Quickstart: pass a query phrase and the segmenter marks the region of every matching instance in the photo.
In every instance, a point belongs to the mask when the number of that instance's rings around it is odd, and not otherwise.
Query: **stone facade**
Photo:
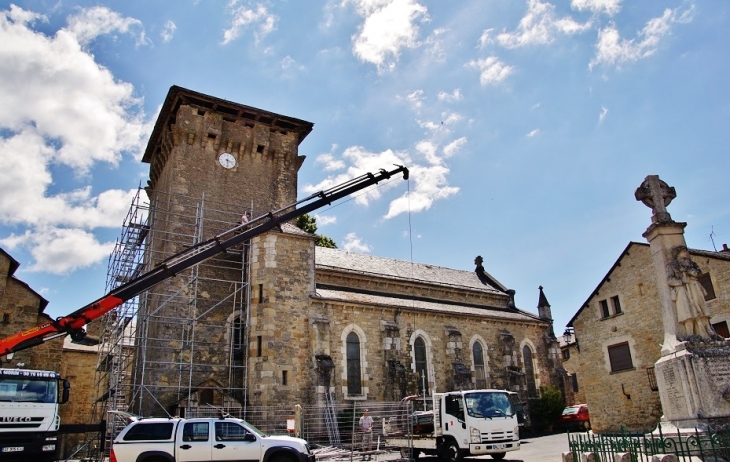
[[[249,398],[252,405],[261,405],[277,402],[315,403],[323,400],[322,394],[329,390],[338,403],[352,400],[375,401],[393,401],[418,392],[425,385],[429,392],[476,388],[477,367],[483,367],[486,380],[483,386],[517,391],[526,401],[537,397],[541,386],[561,387],[559,352],[550,321],[515,308],[512,297],[497,282],[492,285],[481,282],[476,273],[315,247],[313,237],[291,226],[283,226],[284,233],[272,233],[253,239],[251,324]],[[424,340],[427,366],[425,377],[417,372],[414,344],[417,338]],[[352,332],[356,335],[357,357],[347,357]],[[474,345],[478,342],[483,353],[482,364],[475,364]],[[358,386],[352,389],[352,359],[356,364]],[[524,350],[530,350],[531,365],[526,368]],[[413,268],[406,272],[392,271],[396,268]]]
[[[662,414],[662,410],[653,370],[655,362],[660,358],[664,332],[662,323],[660,303],[650,249],[647,244],[631,242],[626,248],[604,278],[569,323],[575,330],[580,352],[571,351],[570,367],[576,368],[580,387],[585,391],[586,401],[590,408],[592,428],[597,432],[618,431],[622,426],[631,430],[654,430]],[[711,322],[719,331],[730,324],[730,251],[714,252],[689,249],[691,256],[710,280],[715,297],[706,301],[711,313]],[[614,300],[618,300],[620,308],[618,314]]]

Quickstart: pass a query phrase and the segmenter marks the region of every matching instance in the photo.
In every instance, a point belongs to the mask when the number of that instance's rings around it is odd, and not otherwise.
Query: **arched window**
[[[523,346],[523,353],[524,371],[526,379],[527,391],[529,397],[537,397],[537,392],[535,378],[533,358],[532,352],[528,345]]]
[[[355,332],[350,332],[346,338],[347,375],[347,392],[350,396],[362,394],[361,371],[360,344],[360,340],[358,336]]]
[[[483,389],[487,388],[487,384],[485,368],[483,349],[481,343],[477,341],[473,346],[473,363],[475,374],[475,387],[478,389]]]
[[[419,394],[424,396],[429,394],[428,383],[428,374],[427,353],[425,341],[420,336],[414,340],[414,355],[416,370],[418,377],[418,388]]]

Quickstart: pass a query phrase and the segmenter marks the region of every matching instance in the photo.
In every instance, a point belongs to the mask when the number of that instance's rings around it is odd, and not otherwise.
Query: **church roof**
[[[501,288],[481,281],[475,272],[442,267],[434,265],[387,258],[321,247],[317,247],[315,253],[315,260],[317,269],[328,269],[377,277],[395,279],[412,282],[421,282],[425,284],[446,286],[496,294],[506,295]]]
[[[444,303],[422,300],[401,298],[384,295],[379,295],[356,292],[317,288],[314,297],[335,301],[402,308],[412,311],[436,312],[475,316],[520,322],[542,322],[536,315],[519,310],[511,309],[468,306],[452,303]]]

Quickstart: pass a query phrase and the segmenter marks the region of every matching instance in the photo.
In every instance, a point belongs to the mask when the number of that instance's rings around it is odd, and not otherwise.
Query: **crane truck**
[[[346,182],[250,220],[188,248],[166,259],[149,271],[115,288],[99,299],[70,314],[10,336],[0,340],[0,356],[7,357],[15,352],[30,348],[59,337],[70,335],[74,341],[83,341],[87,334],[83,327],[157,284],[216,255],[289,221],[390,178],[400,172],[407,181],[410,171],[404,166],[397,166],[392,171],[382,169],[375,173],[367,173]],[[0,376],[0,460],[45,460],[55,454],[56,432],[59,426],[58,403],[68,401],[68,382],[61,382],[57,373],[45,371],[24,371],[11,369],[2,372]],[[23,389],[30,384],[44,386],[46,390],[42,402],[23,393]],[[59,383],[63,385],[59,400]]]
[[[489,389],[480,389],[439,393],[433,393],[431,397],[406,397],[402,402],[402,412],[398,417],[383,421],[383,436],[388,447],[399,448],[404,457],[417,459],[420,454],[436,455],[448,462],[455,462],[466,456],[490,455],[495,460],[502,460],[508,451],[520,450],[519,426],[515,404],[516,394],[505,390]]]

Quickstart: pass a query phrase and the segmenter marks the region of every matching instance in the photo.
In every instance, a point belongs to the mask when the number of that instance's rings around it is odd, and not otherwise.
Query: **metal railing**
[[[630,461],[635,462],[651,461],[653,455],[662,454],[673,454],[681,461],[700,460],[705,461],[730,460],[730,427],[726,425],[708,426],[705,430],[695,429],[678,429],[664,432],[661,427],[652,433],[630,432],[623,429],[617,434],[603,434],[577,433],[569,434],[569,446],[574,462],[579,462],[581,454],[593,453],[597,455],[601,461],[615,460],[616,454],[629,454]]]

